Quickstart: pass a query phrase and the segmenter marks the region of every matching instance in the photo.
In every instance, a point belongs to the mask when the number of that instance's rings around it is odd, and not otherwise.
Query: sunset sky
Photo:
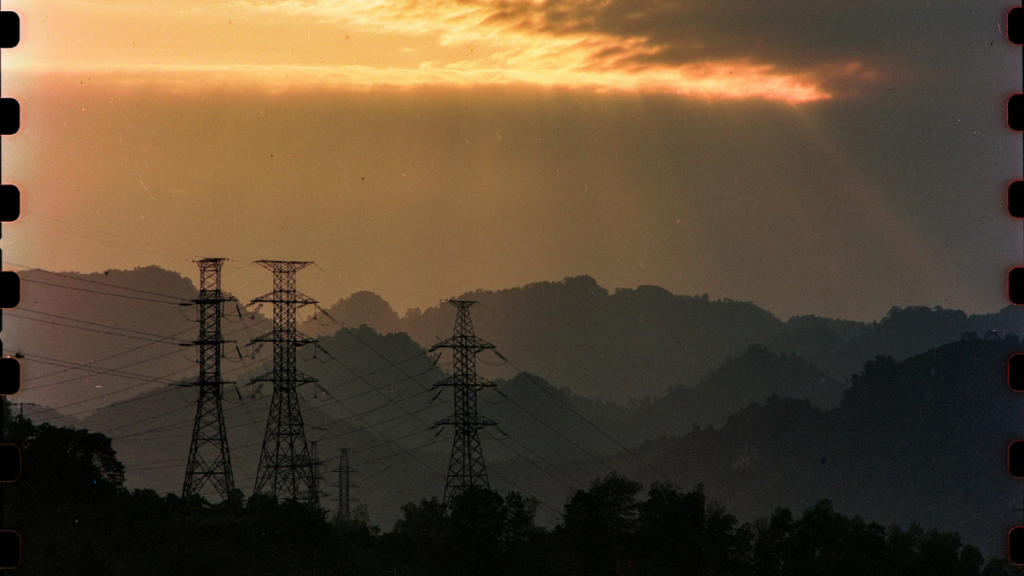
[[[1021,138],[1005,129],[1004,102],[1020,88],[1021,52],[1004,38],[1006,2],[849,0],[845,1],[519,0],[165,0],[45,2],[22,0],[3,3],[22,17],[22,45],[3,54],[2,92],[23,104],[23,132],[2,142],[3,180],[23,189],[23,218],[3,228],[4,265],[86,272],[157,264],[196,278],[195,258],[228,257],[224,287],[247,299],[270,290],[270,273],[248,263],[258,259],[316,260],[320,267],[299,273],[299,288],[328,304],[358,289],[376,290],[401,311],[478,288],[495,289],[589,273],[608,289],[654,283],[675,292],[752,301],[779,315],[815,314],[864,320],[880,318],[892,305],[938,305],[985,313],[1002,307],[1005,270],[1022,260],[1021,225],[1004,214],[1004,186],[1021,173]]]

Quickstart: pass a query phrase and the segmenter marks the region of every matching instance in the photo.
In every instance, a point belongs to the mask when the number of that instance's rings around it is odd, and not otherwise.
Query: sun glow
[[[441,46],[482,47],[479,56],[447,62],[422,62],[418,69],[388,69],[344,70],[341,74],[354,85],[407,85],[449,83],[460,85],[521,83],[549,87],[585,88],[599,91],[665,93],[711,99],[759,98],[792,102],[806,102],[830,97],[808,74],[787,74],[776,71],[771,64],[758,64],[743,60],[708,60],[662,64],[657,58],[667,47],[652,45],[648,38],[637,36],[618,36],[594,30],[591,25],[595,3],[587,0],[553,3],[531,0],[436,0],[432,2],[331,0],[319,2],[286,1],[246,3],[257,10],[294,15],[303,13],[342,22],[368,33],[379,32],[435,36]]]
[[[615,26],[636,17],[631,14],[605,13],[611,3],[586,0],[545,1],[521,0],[459,0],[395,1],[307,0],[206,2],[150,0],[142,3],[76,2],[58,10],[47,5],[31,6],[53,37],[41,39],[48,47],[8,58],[4,70],[94,74],[129,85],[147,83],[185,92],[227,86],[263,89],[272,92],[308,89],[363,89],[444,86],[462,87],[518,85],[618,93],[653,93],[708,100],[760,99],[795,104],[831,98],[826,82],[830,77],[861,73],[857,63],[818,64],[801,69],[781,65],[752,51],[749,55],[721,54],[706,50],[701,38],[653,36],[641,26],[626,33]],[[117,33],[97,35],[105,28]]]

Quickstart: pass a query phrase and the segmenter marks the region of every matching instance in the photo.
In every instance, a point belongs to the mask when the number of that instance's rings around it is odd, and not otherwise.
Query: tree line
[[[1001,558],[985,561],[976,547],[963,543],[957,534],[911,527],[883,526],[839,513],[825,499],[799,514],[780,507],[768,518],[744,524],[706,496],[702,484],[686,490],[662,482],[647,487],[615,474],[593,481],[587,488],[576,490],[564,505],[559,522],[551,528],[536,525],[537,501],[514,492],[503,495],[481,487],[465,490],[444,507],[435,497],[404,505],[401,518],[388,533],[370,525],[365,517],[341,520],[292,502],[261,495],[217,505],[182,501],[177,495],[125,489],[125,471],[106,436],[90,431],[39,424],[12,414],[4,403],[5,440],[21,446],[25,473],[4,491],[4,525],[22,533],[24,548],[23,572],[44,575],[373,575],[468,576],[472,575],[631,576],[689,575],[698,576],[861,576],[999,576],[1024,574]]]

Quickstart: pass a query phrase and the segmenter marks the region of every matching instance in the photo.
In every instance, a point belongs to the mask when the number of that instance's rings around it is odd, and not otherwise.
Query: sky
[[[655,284],[677,293],[752,301],[781,317],[806,314],[875,321],[894,305],[928,305],[988,313],[1005,306],[1005,272],[1023,258],[1021,224],[1005,214],[1005,186],[1021,174],[1021,137],[1005,128],[1005,98],[1021,89],[1021,50],[1004,39],[1006,2],[915,0],[780,1],[585,0],[162,0],[45,2],[18,0],[3,3],[22,17],[22,44],[3,54],[2,93],[22,102],[23,131],[2,141],[3,181],[21,187],[23,218],[3,229],[4,267],[89,272],[154,264],[197,278],[196,258],[228,257],[223,286],[245,299],[270,291],[270,273],[250,263],[260,259],[314,260],[318,266],[299,273],[299,289],[329,304],[359,289],[375,290],[402,311],[480,288],[497,289],[588,273],[609,289]]]

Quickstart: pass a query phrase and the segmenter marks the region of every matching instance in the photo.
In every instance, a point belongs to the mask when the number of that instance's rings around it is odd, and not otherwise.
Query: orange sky
[[[526,0],[440,0],[391,2],[348,0],[296,1],[149,1],[13,2],[25,21],[24,46],[5,57],[5,68],[38,71],[73,70],[125,75],[124,82],[151,82],[183,89],[209,86],[211,77],[222,83],[255,83],[270,91],[308,87],[345,89],[387,86],[453,85],[462,87],[517,84],[609,91],[664,93],[707,99],[768,99],[792,104],[830,98],[825,79],[836,76],[871,77],[856,61],[828,62],[804,69],[786,70],[753,51],[744,55],[700,54],[674,62],[657,60],[673,46],[640,34],[616,34],[588,25],[601,2],[582,0],[555,3]],[[701,44],[700,37],[679,42]]]
[[[892,305],[926,304],[985,311],[1002,306],[1001,279],[1008,264],[1020,260],[1019,225],[1002,214],[1004,183],[1020,174],[1020,139],[1002,126],[1004,96],[1019,88],[1020,51],[1005,43],[999,26],[1006,8],[998,2],[691,2],[672,0],[201,1],[197,0],[58,2],[17,0],[3,5],[23,15],[22,45],[3,55],[2,92],[23,102],[24,130],[3,144],[3,180],[22,186],[25,216],[3,230],[5,261],[55,270],[90,271],[157,264],[195,277],[194,257],[316,260],[331,274],[311,273],[305,289],[328,304],[358,288],[376,289],[402,310],[478,288],[493,289],[587,273],[609,288],[656,284],[677,292],[753,301],[782,316],[811,313],[860,319],[877,319]],[[264,290],[267,274],[241,265],[225,274],[226,287],[248,298]]]

